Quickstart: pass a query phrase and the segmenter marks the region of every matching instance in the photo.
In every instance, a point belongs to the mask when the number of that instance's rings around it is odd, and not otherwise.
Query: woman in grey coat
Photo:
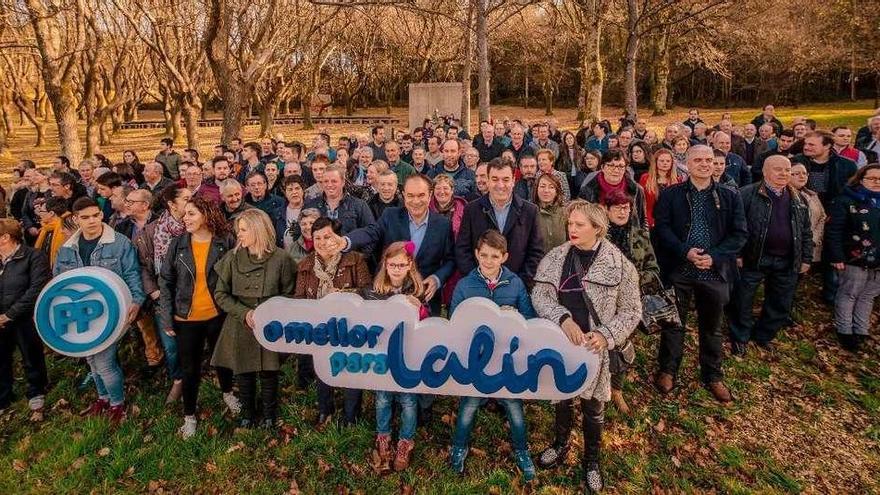
[[[572,343],[585,346],[601,355],[600,367],[591,377],[590,385],[580,397],[583,422],[584,449],[582,460],[587,494],[602,491],[603,483],[599,465],[599,453],[604,415],[604,403],[610,400],[611,392],[608,351],[624,344],[640,320],[642,311],[637,270],[616,247],[605,238],[608,227],[607,215],[600,206],[577,199],[566,207],[569,241],[551,250],[539,264],[532,294],[532,302],[539,316],[558,323]],[[555,423],[555,442],[540,455],[538,465],[545,468],[552,467],[564,459],[570,447],[569,439],[573,413],[573,404],[570,400],[557,403]]]

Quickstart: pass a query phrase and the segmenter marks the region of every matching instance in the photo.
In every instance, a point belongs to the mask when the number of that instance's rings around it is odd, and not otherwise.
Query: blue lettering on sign
[[[520,347],[519,337],[513,337],[501,360],[501,370],[493,375],[485,372],[495,352],[495,334],[488,326],[482,325],[475,331],[468,350],[466,367],[457,354],[444,345],[435,345],[427,351],[418,368],[408,368],[404,356],[404,322],[400,321],[391,333],[386,354],[337,351],[330,355],[329,361],[332,377],[344,372],[385,374],[390,371],[396,383],[407,390],[423,384],[431,388],[441,388],[450,378],[462,385],[471,385],[479,392],[489,395],[505,389],[512,393],[537,392],[540,373],[546,367],[551,370],[556,388],[562,393],[576,392],[586,381],[588,373],[586,364],[580,364],[571,374],[567,373],[563,355],[554,349],[543,349],[527,356],[526,370],[517,374],[513,357]],[[290,322],[284,325],[278,321],[271,321],[262,328],[265,339],[271,343],[283,339],[287,343],[337,347],[375,348],[384,328],[376,325],[368,326],[358,324],[349,329],[346,318],[331,318],[314,326],[306,322]]]
[[[366,345],[370,348],[375,348],[379,337],[385,328],[378,325],[368,326],[357,324],[349,330],[347,319],[334,317],[325,322],[314,326],[306,322],[289,322],[284,325],[278,321],[272,321],[266,324],[263,329],[263,335],[268,342],[274,343],[283,337],[286,343],[292,343],[324,346],[328,344],[333,347],[350,347],[360,348]]]
[[[103,314],[104,308],[101,302],[93,300],[85,300],[85,301],[57,304],[53,309],[54,321],[59,333],[67,333],[70,324],[75,322],[77,333],[86,333],[89,329],[89,323],[98,318]]]
[[[551,368],[556,388],[563,393],[576,392],[586,380],[588,371],[586,365],[582,364],[571,374],[566,373],[564,359],[560,353],[551,349],[544,349],[528,357],[526,370],[521,374],[517,374],[514,368],[512,358],[519,345],[517,337],[511,340],[509,351],[502,358],[502,370],[494,375],[485,374],[485,369],[494,354],[494,333],[488,326],[482,325],[476,331],[472,339],[468,354],[468,366],[463,366],[456,353],[450,353],[445,345],[436,345],[427,352],[419,369],[411,369],[406,365],[403,350],[404,327],[399,325],[390,336],[388,348],[388,366],[396,383],[404,388],[411,389],[422,383],[432,388],[437,388],[447,381],[450,377],[460,384],[472,386],[481,393],[492,394],[504,388],[514,393],[526,391],[537,392],[539,374],[545,366]],[[445,365],[439,370],[434,370],[434,364],[445,360]]]
[[[103,344],[113,333],[121,316],[120,302],[111,288],[106,282],[95,276],[79,275],[53,282],[48,286],[35,309],[34,319],[38,332],[47,345],[63,352],[78,353],[86,352]],[[80,334],[92,330],[91,324],[106,313],[107,321],[96,337],[89,342],[78,343],[67,340],[71,325],[75,325],[75,332]],[[82,285],[90,288],[84,291],[73,289],[73,285]],[[98,294],[100,300],[84,298],[94,293]],[[63,302],[55,302],[60,296],[70,300]]]

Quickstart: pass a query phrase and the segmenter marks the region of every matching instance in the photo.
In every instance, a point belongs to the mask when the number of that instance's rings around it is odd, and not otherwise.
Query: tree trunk
[[[544,89],[545,116],[553,116],[553,90],[549,84],[545,84]]]
[[[99,136],[97,130],[97,123],[95,117],[95,113],[93,109],[86,109],[86,146],[85,157],[92,157],[100,148]]]
[[[468,8],[467,23],[463,33],[464,39],[462,55],[463,59],[462,69],[460,74],[462,87],[461,103],[460,114],[462,125],[465,129],[469,129],[471,121],[471,108],[473,67],[474,45],[474,34],[472,29],[475,6],[473,1],[468,1]]]
[[[171,136],[174,142],[179,142],[183,134],[181,127],[181,110],[180,105],[173,101],[170,109],[171,117],[171,125],[172,129]]]
[[[530,86],[530,79],[527,72],[525,76],[524,89],[524,97],[523,108],[528,109],[529,107],[530,96],[529,92]]]
[[[310,92],[309,95],[303,96],[301,104],[302,108],[303,126],[303,130],[310,130],[314,129],[311,117],[311,104]]]
[[[627,38],[625,50],[624,99],[624,106],[627,117],[631,118],[635,118],[637,114],[638,95],[637,88],[637,58],[640,39],[639,40],[638,25],[639,15],[638,11],[637,0],[626,0],[627,6]]]
[[[78,133],[78,121],[76,108],[77,106],[72,94],[66,90],[62,91],[69,94],[63,97],[62,92],[57,92],[53,89],[47,91],[58,128],[59,140],[61,147],[61,153],[76,164],[83,156],[82,148]]]
[[[656,54],[653,67],[653,82],[651,90],[651,106],[653,111],[653,115],[658,116],[663,115],[667,112],[668,90],[670,70],[669,57],[669,34],[667,29],[662,34],[656,38]]]
[[[260,126],[259,136],[270,136],[273,131],[274,121],[277,106],[272,101],[265,101],[271,99],[267,97],[259,106]]]
[[[476,13],[476,42],[477,52],[478,74],[479,114],[480,121],[488,121],[490,118],[490,66],[488,54],[488,0],[476,0],[477,4]]]
[[[167,93],[163,93],[163,117],[165,122],[164,127],[165,128],[164,133],[165,136],[171,136],[173,133],[173,124],[172,105],[170,97]]]
[[[582,65],[581,94],[584,100],[584,114],[582,120],[598,121],[601,117],[601,113],[604,79],[604,71],[601,60],[601,29],[602,25],[599,13],[595,13],[591,21],[590,36],[584,50]]]
[[[185,96],[181,98],[180,106],[185,125],[185,129],[187,145],[190,148],[198,150],[200,143],[199,136],[198,117],[203,107],[202,103],[198,98],[190,99]]]
[[[4,138],[8,141],[8,138],[15,137],[15,130],[9,110],[7,105],[2,105],[3,130],[4,134]]]
[[[34,146],[38,147],[44,144],[44,132],[45,124],[39,119],[34,110],[30,108],[26,99],[21,94],[15,94],[13,97],[13,102],[19,110],[34,127],[35,128],[36,138]]]

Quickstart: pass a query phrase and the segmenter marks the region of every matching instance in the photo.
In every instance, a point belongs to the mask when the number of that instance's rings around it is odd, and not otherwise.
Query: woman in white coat
[[[573,343],[586,346],[601,356],[597,378],[591,382],[595,385],[587,389],[580,397],[583,420],[584,449],[582,459],[587,494],[602,491],[603,482],[599,465],[599,456],[605,403],[610,400],[611,390],[608,351],[624,344],[640,320],[642,311],[637,270],[605,236],[608,226],[607,215],[600,206],[581,200],[575,200],[566,207],[569,241],[551,250],[539,264],[532,294],[533,304],[539,316],[557,322]],[[573,413],[573,400],[557,403],[555,423],[555,442],[541,454],[538,460],[539,466],[549,468],[560,462],[570,449],[570,435]]]

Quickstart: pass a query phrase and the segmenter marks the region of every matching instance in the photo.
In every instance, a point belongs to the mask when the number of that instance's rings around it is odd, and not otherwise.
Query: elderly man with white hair
[[[736,259],[747,239],[748,233],[742,200],[735,189],[722,186],[712,180],[714,152],[709,146],[695,145],[687,151],[688,181],[668,187],[660,196],[654,210],[655,226],[651,236],[656,235],[656,253],[663,277],[674,286],[681,316],[682,326],[663,329],[659,351],[659,369],[654,378],[654,386],[664,395],[674,388],[684,349],[684,327],[692,300],[698,316],[700,377],[704,387],[721,403],[729,403],[734,399],[723,381],[722,362],[723,356],[721,324],[724,308],[730,300],[730,288],[737,275]]]

